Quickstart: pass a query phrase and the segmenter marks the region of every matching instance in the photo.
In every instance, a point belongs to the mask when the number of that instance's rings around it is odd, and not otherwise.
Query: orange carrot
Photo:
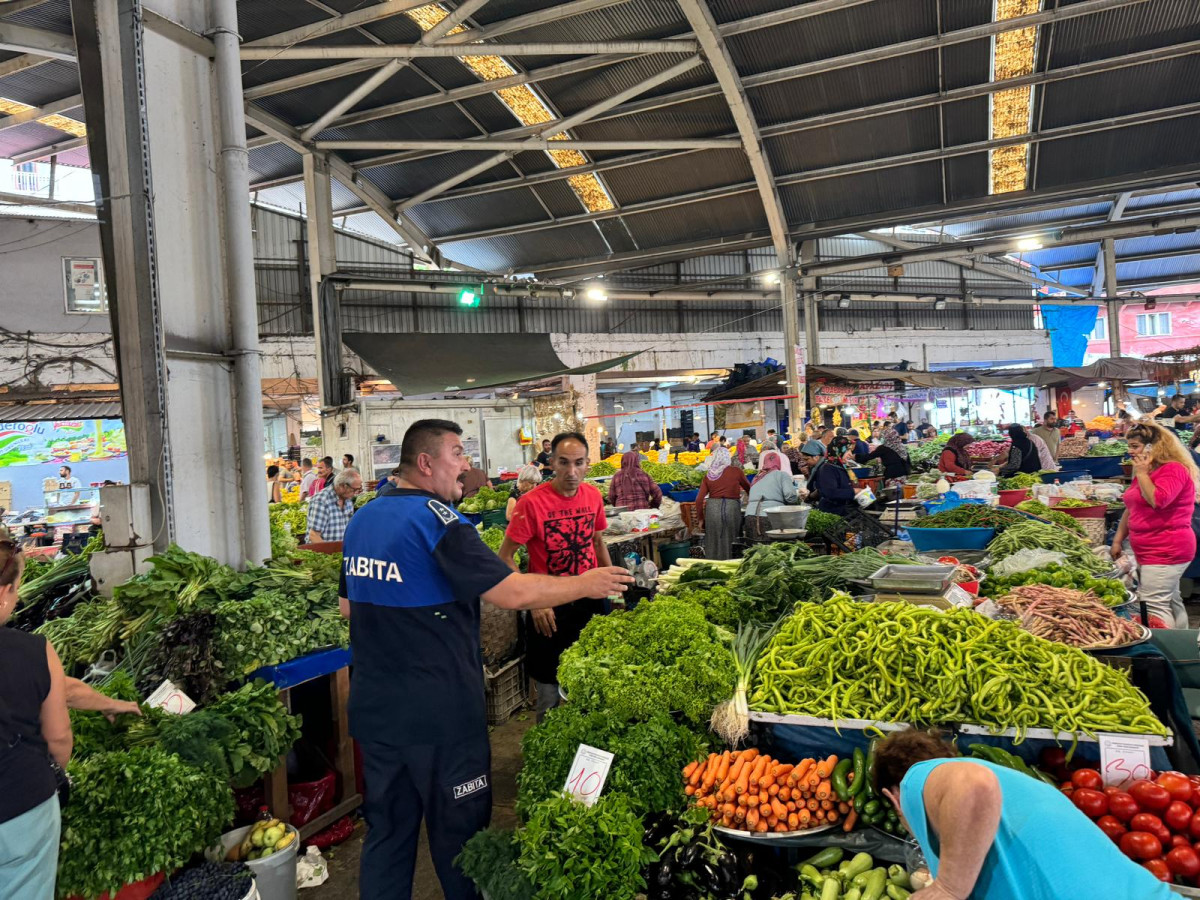
[[[757,808],[760,804],[760,799],[758,794],[749,794],[743,795],[746,799],[746,805],[750,808]]]
[[[730,765],[731,752],[727,750],[722,754],[717,770],[716,779],[718,783],[723,783],[727,778]]]
[[[827,780],[823,780],[818,787],[816,791],[817,799],[824,800],[828,799],[831,795],[832,790],[830,782]]]
[[[745,818],[746,825],[750,830],[754,830],[760,821],[760,815],[757,809],[750,809],[746,811]]]
[[[809,771],[815,763],[812,758],[806,758],[796,765],[788,777],[790,782],[794,785],[802,783],[806,778]]]
[[[719,756],[713,755],[710,759],[701,783],[706,791],[711,790],[714,786],[716,779],[716,775],[720,760]]]
[[[850,832],[854,827],[858,817],[857,811],[852,806],[846,816],[843,826],[843,832]]]
[[[797,817],[801,827],[803,828],[808,827],[812,820],[812,816],[809,810],[805,809],[801,809],[797,811]]]
[[[735,822],[742,823],[745,819],[746,812],[745,808],[739,808],[736,808],[733,817]]]
[[[689,784],[685,788],[685,795],[692,796],[695,792],[695,788]]]
[[[816,789],[822,781],[822,777],[814,766],[814,769],[809,773],[808,780],[808,785],[810,789]]]
[[[773,829],[774,832],[779,833],[787,833],[788,829],[786,823],[778,823]]]
[[[721,806],[722,810],[725,817],[732,817],[736,811],[736,807],[733,803],[728,803]]]
[[[840,821],[840,814],[835,810],[831,810],[826,813],[826,824],[835,824]]]
[[[825,811],[819,809],[813,812],[813,817],[815,821],[824,823],[826,820],[826,815]]]
[[[769,804],[771,798],[769,794],[765,792],[762,792],[759,794],[760,806],[764,804]]]
[[[829,757],[817,764],[817,771],[822,779],[829,778],[838,761],[837,754],[831,754]]]
[[[777,795],[781,801],[786,802],[792,798],[792,792],[790,788],[786,786],[783,786],[778,789]]]
[[[695,770],[700,765],[699,761],[693,761],[686,766],[683,770],[683,778],[690,781],[691,776]]]
[[[788,816],[787,822],[789,829],[794,830],[799,827],[799,820],[796,813],[790,813]]]
[[[833,805],[832,801],[828,800],[823,800],[819,802],[822,809],[828,811],[833,809]]]
[[[849,813],[852,804],[845,802],[839,802],[837,805],[837,809],[840,814],[845,815]]]
[[[767,823],[770,828],[774,828],[778,823],[778,818],[773,814],[766,819]]]
[[[766,833],[769,829],[769,825],[766,820],[760,819],[756,826],[755,825],[754,831],[758,833]]]
[[[694,768],[688,777],[689,784],[695,787],[699,787],[706,765],[706,761],[697,761]]]
[[[779,794],[780,790],[777,784],[772,783],[766,789],[769,796],[775,796]]]
[[[748,795],[736,795],[736,802],[738,806],[744,808],[748,806]]]
[[[786,778],[795,767],[789,764],[772,767],[772,778],[777,782],[782,778]]]
[[[732,762],[728,774],[728,781],[733,783],[737,782],[743,768],[747,763],[743,754],[739,753],[736,760]]]
[[[738,778],[735,783],[735,790],[737,794],[743,794],[747,792],[752,766],[748,760],[742,768]]]
[[[772,811],[777,818],[782,819],[786,819],[788,810],[785,805],[774,799],[772,799],[770,804]]]
[[[794,801],[788,800],[785,804],[786,808],[790,811],[796,811],[798,808],[798,804]]]
[[[821,808],[818,800],[814,799],[808,799],[806,803],[807,808],[812,811],[817,811]]]

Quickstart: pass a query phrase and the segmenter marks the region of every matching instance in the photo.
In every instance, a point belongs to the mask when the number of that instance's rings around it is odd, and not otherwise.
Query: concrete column
[[[146,7],[200,34],[212,29],[208,5],[177,0],[71,0],[94,174],[100,179],[100,221],[114,330],[117,339],[132,481],[149,485],[153,511],[147,531],[158,548],[173,538],[186,548],[240,567],[251,557],[243,517],[245,504],[263,504],[262,440],[248,459],[237,442],[235,358],[256,348],[240,347],[232,332],[229,282],[231,235],[224,230],[221,199],[238,187],[222,183],[221,147],[214,61],[141,26]]]
[[[817,278],[809,276],[799,278],[799,288],[803,301],[804,316],[805,362],[807,366],[819,365],[821,361],[819,333],[819,305],[816,292]],[[807,403],[807,395],[789,402],[789,415],[793,422],[790,429],[793,436],[800,433]],[[799,261],[801,265],[814,262],[816,258],[817,242],[812,240],[801,242],[799,249]],[[789,378],[789,393],[794,393],[791,382]]]
[[[328,404],[328,379],[323,375],[324,351],[324,336],[322,332],[321,286],[322,279],[336,271],[336,252],[332,210],[331,177],[328,161],[323,157],[307,152],[302,158],[305,195],[310,294],[312,300],[314,340],[317,356],[318,390],[320,406],[324,409]]]
[[[569,376],[569,383],[576,396],[576,417],[583,426],[583,432],[589,444],[589,459],[594,463],[600,460],[599,447],[601,436],[600,431],[601,423],[599,419],[600,408],[596,386],[596,374]]]
[[[1120,314],[1122,303],[1116,299],[1118,295],[1114,239],[1105,239],[1102,243],[1102,249],[1105,289],[1109,330],[1109,349],[1111,358],[1121,358],[1120,321]]]
[[[662,411],[659,415],[658,436],[660,443],[666,440],[665,434],[672,421],[672,411],[666,408],[672,405],[671,389],[652,388],[649,395],[650,399],[648,406],[656,408],[663,407]]]

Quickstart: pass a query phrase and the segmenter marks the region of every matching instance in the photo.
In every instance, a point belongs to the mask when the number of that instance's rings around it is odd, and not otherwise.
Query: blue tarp
[[[1044,322],[1050,334],[1053,366],[1074,367],[1082,366],[1086,352],[1089,338],[1095,327],[1099,307],[1091,306],[1063,305],[1041,305],[1041,310]]]

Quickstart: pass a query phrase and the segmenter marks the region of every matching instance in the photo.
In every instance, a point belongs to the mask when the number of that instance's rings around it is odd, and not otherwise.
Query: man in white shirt
[[[313,461],[309,458],[304,458],[301,463],[302,477],[300,487],[300,495],[302,499],[308,499],[310,494],[310,487],[317,477],[316,473],[313,469]]]
[[[73,476],[71,468],[64,464],[60,469],[58,477],[58,485],[60,489],[77,489],[81,487],[81,483],[79,479]]]

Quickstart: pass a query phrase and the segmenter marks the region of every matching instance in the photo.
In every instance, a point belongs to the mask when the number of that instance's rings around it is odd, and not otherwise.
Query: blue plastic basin
[[[930,528],[908,527],[908,535],[916,550],[921,552],[951,550],[974,550],[985,549],[995,535],[995,528]]]

